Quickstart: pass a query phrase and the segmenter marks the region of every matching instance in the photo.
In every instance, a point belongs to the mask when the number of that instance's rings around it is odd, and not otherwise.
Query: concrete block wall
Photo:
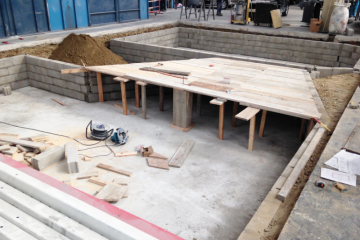
[[[118,39],[124,41],[141,43],[146,44],[151,44],[161,46],[173,47],[177,47],[178,46],[178,42],[179,36],[178,37],[179,29],[180,28],[172,28],[168,29],[157,31],[135,35],[125,37]]]
[[[0,59],[0,90],[1,92],[3,87],[9,87],[13,90],[28,86],[29,85],[28,76],[25,59],[25,55],[18,55],[20,56],[16,56],[3,59]]]
[[[329,42],[315,41],[301,39],[281,37],[227,32],[189,28],[179,28],[179,40],[178,47],[190,48],[225,53],[230,53],[278,60],[330,67],[353,67],[360,57],[360,46],[355,46],[347,44]]]

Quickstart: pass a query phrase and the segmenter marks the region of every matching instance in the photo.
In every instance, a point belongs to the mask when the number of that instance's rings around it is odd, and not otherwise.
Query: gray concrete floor
[[[107,123],[113,127],[121,127],[129,131],[130,138],[128,144],[116,148],[116,151],[133,151],[138,144],[152,145],[156,152],[171,158],[183,140],[190,139],[195,140],[195,145],[181,168],[171,168],[170,171],[148,167],[146,159],[138,156],[120,158],[108,157],[96,158],[89,162],[80,161],[80,169],[84,171],[100,162],[114,165],[120,168],[133,172],[128,192],[129,197],[120,201],[114,205],[187,239],[237,239],[254,213],[300,145],[298,138],[300,122],[295,118],[273,113],[268,114],[264,137],[255,139],[255,148],[253,152],[247,151],[249,123],[239,120],[236,128],[231,128],[232,102],[226,103],[224,140],[218,140],[218,106],[209,104],[210,98],[203,98],[202,117],[196,117],[194,103],[194,117],[195,127],[187,133],[171,128],[172,118],[172,95],[165,95],[165,112],[158,112],[158,96],[148,97],[148,120],[141,119],[141,110],[135,108],[134,99],[128,99],[128,106],[138,114],[125,116],[113,105],[115,101],[90,104],[30,87],[15,90],[10,96],[0,95],[0,121],[43,130],[79,138],[84,136],[85,127],[90,120]],[[67,177],[65,160],[43,172],[61,180],[60,174]],[[39,134],[32,131],[0,124],[0,132],[20,134],[24,137]],[[94,155],[107,153],[108,149],[98,148],[86,152]],[[109,180],[120,175],[113,173],[104,173],[101,178]],[[81,180],[75,187],[88,192],[93,191],[82,184]],[[50,99],[56,99],[66,104],[65,108]],[[257,120],[256,134],[258,134],[260,115]],[[73,174],[70,178],[74,180],[78,174]]]
[[[168,9],[168,11],[156,16],[154,14],[150,14],[150,18],[147,20],[117,24],[116,23],[107,25],[83,28],[71,30],[51,32],[22,36],[25,40],[19,40],[19,36],[12,37],[8,39],[9,44],[23,43],[49,39],[53,39],[61,37],[64,38],[71,33],[84,34],[88,34],[101,31],[110,31],[123,28],[137,26],[141,26],[153,23],[160,23],[175,20],[179,20],[181,9]],[[301,23],[303,11],[296,5],[290,6],[289,15],[282,18],[283,23],[287,23],[291,26],[286,26],[276,29],[253,25],[255,24],[243,25],[233,24],[247,30],[263,28],[276,34],[278,32],[309,32],[309,27],[301,27],[305,23]],[[204,22],[216,25],[230,25],[231,9],[221,10],[224,16],[220,17],[216,16],[214,21],[210,16],[208,21]],[[348,25],[355,30],[355,35],[360,35],[360,21]],[[190,19],[181,18],[183,21],[196,22],[198,21],[193,14]],[[318,35],[323,36],[327,34],[314,33],[314,36]],[[200,22],[204,23],[203,18]]]

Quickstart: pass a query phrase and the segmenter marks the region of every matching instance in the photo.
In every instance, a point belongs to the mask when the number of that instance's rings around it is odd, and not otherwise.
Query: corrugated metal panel
[[[89,26],[88,11],[87,0],[74,0],[75,6],[76,19],[77,27],[79,28],[81,27],[85,27]]]
[[[64,22],[64,28],[67,29],[72,29],[76,28],[76,19],[73,0],[62,0],[62,10]]]
[[[64,28],[62,10],[61,1],[59,0],[47,0],[48,8],[49,12],[49,16],[51,29],[52,31],[63,30]]]

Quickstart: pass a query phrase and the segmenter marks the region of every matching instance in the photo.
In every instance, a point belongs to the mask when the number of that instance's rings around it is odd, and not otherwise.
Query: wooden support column
[[[121,88],[122,102],[122,106],[124,115],[128,115],[127,101],[126,94],[126,82],[130,81],[129,80],[121,77],[115,77],[114,80],[116,81],[120,81]]]
[[[177,89],[173,89],[173,122],[171,125],[173,128],[181,130],[185,132],[189,131],[194,125],[194,123],[192,123],[192,113],[193,93]]]
[[[303,139],[302,138],[302,135],[304,131],[306,120],[307,119],[302,119],[300,132],[299,136],[299,140]]]
[[[200,116],[201,114],[201,95],[199,94],[197,94],[197,116]]]
[[[224,99],[214,99],[210,101],[210,104],[219,105],[219,129],[218,138],[221,140],[223,140],[224,132],[224,116],[225,104],[226,100]]]
[[[139,90],[139,86],[135,81],[135,96],[136,108],[140,108],[140,95]]]
[[[137,84],[141,86],[141,93],[142,109],[142,118],[145,119],[146,119],[146,87],[147,83],[143,82],[139,82],[138,80]]]
[[[309,122],[308,130],[307,135],[309,135],[313,127],[314,123],[314,119],[312,117]]]
[[[256,115],[254,115],[250,120],[249,136],[249,140],[248,149],[249,151],[253,151],[254,147],[255,131]]]
[[[232,123],[232,127],[236,127],[236,121],[237,121],[236,117],[235,117],[238,112],[238,107],[239,103],[235,102],[233,102],[233,110]]]
[[[159,98],[160,104],[159,109],[160,111],[164,111],[164,89],[161,85],[159,88],[159,94],[160,100]]]
[[[267,110],[263,110],[262,112],[261,125],[260,123],[259,137],[262,138],[263,136],[265,124],[266,120]]]
[[[259,109],[254,108],[250,107],[245,108],[243,111],[236,115],[236,118],[248,121],[250,120],[249,135],[249,140],[248,149],[249,151],[253,151],[254,147],[255,131],[256,118],[256,114],[261,110]]]
[[[104,102],[103,90],[102,79],[101,73],[97,72],[97,80],[98,90],[99,98],[99,102]]]

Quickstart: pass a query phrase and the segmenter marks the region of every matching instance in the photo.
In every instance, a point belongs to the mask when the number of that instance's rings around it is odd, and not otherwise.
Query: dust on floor
[[[26,54],[45,58],[49,58],[49,57],[57,47],[59,45],[57,44],[51,44],[47,45],[43,45],[32,47],[16,49],[2,52],[0,52],[0,59],[19,55],[23,55]],[[106,35],[99,37],[94,38],[101,44],[108,48],[110,47],[110,40],[112,39],[124,37],[134,35],[150,32],[173,28],[174,26],[169,24],[161,27],[145,28],[138,28],[140,29],[134,31],[124,32],[114,34]]]
[[[349,102],[360,82],[360,75],[355,73],[351,74],[338,75],[317,79],[312,79],[327,112],[331,121],[327,126],[333,131],[335,128]],[[300,175],[287,199],[281,205],[267,229],[264,229],[264,234],[261,239],[266,240],[273,240],[279,237],[280,233],[297,201],[310,176],[320,157],[326,145],[330,138],[327,134],[324,134],[321,140],[304,169],[301,175]]]

